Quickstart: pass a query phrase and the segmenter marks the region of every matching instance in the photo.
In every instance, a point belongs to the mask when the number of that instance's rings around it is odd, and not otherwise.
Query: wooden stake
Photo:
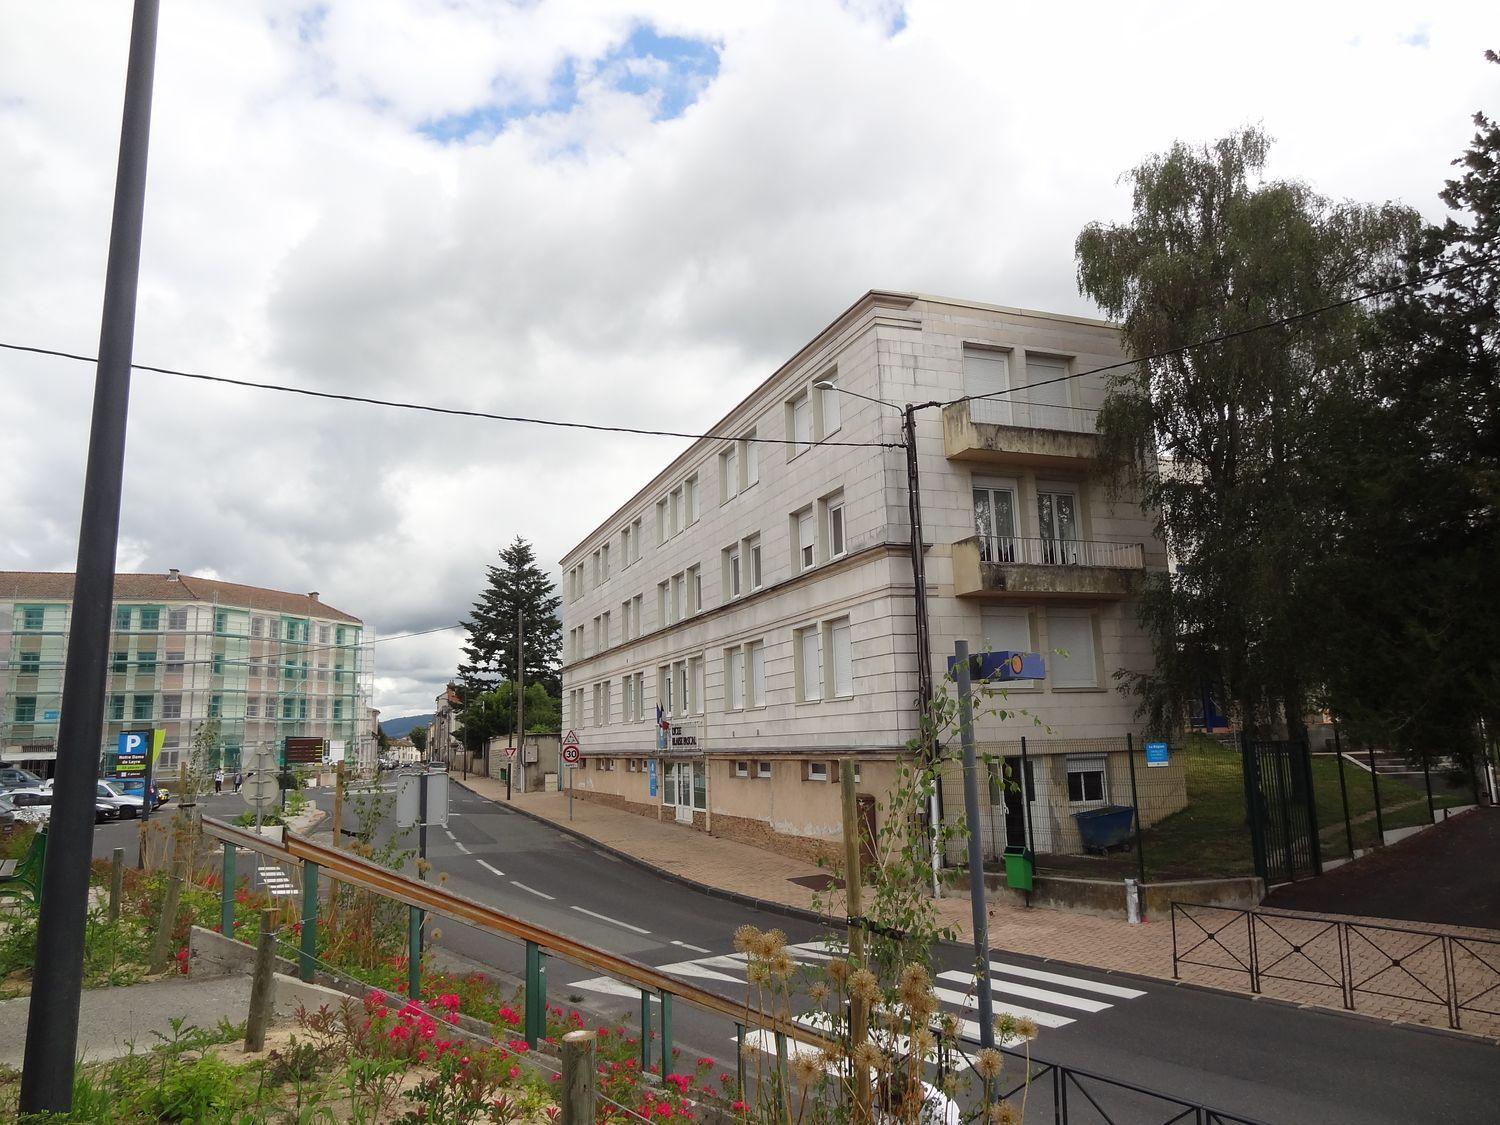
[[[596,1032],[585,1029],[565,1033],[562,1042],[562,1125],[592,1125],[595,1120],[596,1093]]]
[[[266,1030],[274,1003],[275,929],[273,912],[268,909],[261,912],[260,929],[255,958],[245,1043],[245,1052],[258,1052],[263,1049]]]

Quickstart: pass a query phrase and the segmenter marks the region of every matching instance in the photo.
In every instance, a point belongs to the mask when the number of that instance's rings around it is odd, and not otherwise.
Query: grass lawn
[[[1200,736],[1190,736],[1184,748],[1172,751],[1184,757],[1188,806],[1147,829],[1143,837],[1148,881],[1246,875],[1254,874],[1254,862],[1245,811],[1245,791],[1239,752]],[[1332,858],[1348,855],[1337,758],[1318,755],[1311,761],[1323,857]],[[1415,785],[1389,776],[1380,778],[1380,796],[1385,829],[1427,823],[1429,814],[1420,775]],[[1369,773],[1345,762],[1344,773],[1356,849],[1375,845],[1374,799]],[[1104,857],[1042,857],[1038,866],[1051,873],[1114,878],[1135,874],[1137,861],[1133,848]],[[1448,789],[1440,774],[1433,773],[1435,807],[1469,804],[1469,794]]]

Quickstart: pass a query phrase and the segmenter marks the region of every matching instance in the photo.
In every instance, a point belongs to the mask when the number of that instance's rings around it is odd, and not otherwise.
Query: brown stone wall
[[[713,835],[746,843],[782,854],[790,855],[816,863],[820,855],[831,857],[834,849],[825,841],[777,832],[764,820],[730,815],[716,812],[713,817]]]
[[[572,792],[577,799],[591,802],[656,819],[657,814],[657,805],[631,801],[621,794],[589,790],[576,789]]]

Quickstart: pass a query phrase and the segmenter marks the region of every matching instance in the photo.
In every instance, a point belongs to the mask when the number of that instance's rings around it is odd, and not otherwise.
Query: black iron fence
[[[1383,1007],[1394,1012],[1414,1009],[1444,1013],[1449,1028],[1462,1029],[1467,1015],[1471,1030],[1500,1030],[1500,940],[1446,930],[1370,922],[1283,911],[1232,908],[1173,902],[1171,910],[1174,980],[1186,965],[1244,977],[1253,993],[1276,990],[1279,985],[1301,986],[1320,1002],[1335,1002],[1351,1012]]]

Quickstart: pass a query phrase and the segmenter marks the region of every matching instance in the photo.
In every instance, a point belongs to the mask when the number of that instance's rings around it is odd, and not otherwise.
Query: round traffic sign
[[[254,751],[247,762],[241,795],[250,807],[265,810],[278,802],[280,787],[276,756],[270,749],[263,747]]]
[[[562,758],[565,763],[571,765],[576,765],[581,759],[581,749],[575,744],[570,744],[562,747]]]

